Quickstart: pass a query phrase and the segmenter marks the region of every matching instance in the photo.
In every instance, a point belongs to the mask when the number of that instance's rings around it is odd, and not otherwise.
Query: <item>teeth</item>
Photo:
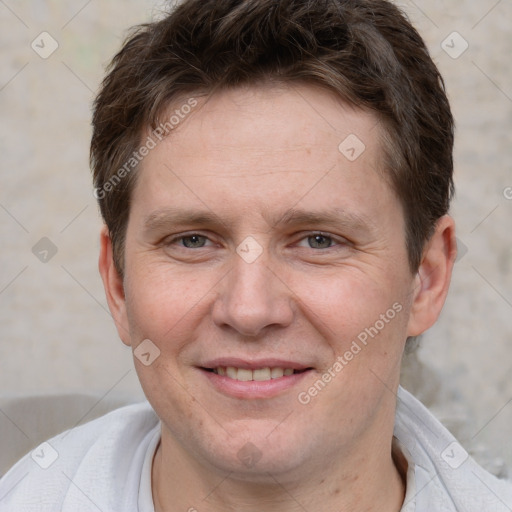
[[[226,370],[226,374],[229,378],[234,379],[236,380],[238,371],[236,368],[232,367],[227,367]]]
[[[253,371],[249,369],[243,369],[239,368],[237,372],[237,380],[242,381],[248,381],[253,380]]]
[[[253,380],[258,381],[263,381],[270,380],[271,378],[271,372],[270,368],[265,368],[261,369],[257,369],[252,371]]]
[[[281,367],[269,368],[269,367],[252,370],[244,368],[226,367],[220,367],[213,369],[214,373],[222,376],[226,376],[232,379],[245,382],[250,381],[266,381],[292,375],[295,371],[291,368],[279,368]]]
[[[283,368],[272,368],[271,371],[271,378],[273,379],[282,377],[284,375],[284,371]]]

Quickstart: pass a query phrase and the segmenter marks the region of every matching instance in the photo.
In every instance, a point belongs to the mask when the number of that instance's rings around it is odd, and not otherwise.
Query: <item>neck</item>
[[[356,451],[333,458],[335,463],[302,468],[292,474],[264,475],[257,481],[247,481],[233,473],[220,473],[213,468],[209,468],[189,455],[163,426],[162,439],[154,458],[152,482],[155,512],[189,511],[194,512],[261,512],[262,506],[266,512],[301,512],[320,508],[326,512],[399,512],[403,503],[405,492],[405,475],[400,453],[392,455],[391,440],[385,445],[368,447],[362,456]]]

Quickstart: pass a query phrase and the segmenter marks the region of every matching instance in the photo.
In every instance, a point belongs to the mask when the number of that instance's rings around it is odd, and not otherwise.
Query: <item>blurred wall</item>
[[[121,396],[136,400],[142,397],[128,349],[119,341],[107,307],[97,269],[99,219],[88,168],[91,104],[107,63],[119,46],[127,28],[159,14],[159,4],[149,0],[123,0],[66,2],[62,0],[7,0],[0,2],[1,53],[0,58],[0,152],[1,156],[0,217],[0,397],[54,393],[88,393],[103,397]],[[432,55],[444,77],[458,127],[455,157],[457,195],[451,210],[457,222],[460,253],[446,307],[438,324],[424,336],[417,351],[405,359],[403,381],[459,436],[464,446],[495,472],[504,474],[506,464],[512,467],[511,427],[512,423],[512,149],[512,88],[510,58],[512,54],[512,2],[491,0],[417,1],[400,2],[428,43]]]

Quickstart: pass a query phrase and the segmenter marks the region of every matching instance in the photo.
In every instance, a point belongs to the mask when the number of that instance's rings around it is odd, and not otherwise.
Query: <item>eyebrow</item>
[[[292,208],[280,216],[273,219],[265,218],[269,226],[269,230],[277,227],[322,225],[346,229],[352,232],[370,232],[377,229],[375,222],[368,216],[353,212],[349,212],[341,208],[335,208],[326,210],[312,211]],[[222,226],[229,229],[231,223],[223,220],[211,211],[175,208],[170,207],[153,212],[144,219],[143,227],[146,232],[158,232],[169,228],[169,226],[182,225],[217,227]]]
[[[341,208],[327,209],[329,210],[311,211],[292,209],[288,210],[274,225],[312,225],[314,224],[329,225],[348,228],[359,231],[368,231],[377,227],[374,221],[368,216],[353,212],[349,212]]]
[[[214,225],[225,224],[212,212],[206,211],[170,208],[164,209],[153,212],[147,216],[144,221],[144,231],[157,231],[169,227],[169,225],[183,225],[187,224],[200,225]]]

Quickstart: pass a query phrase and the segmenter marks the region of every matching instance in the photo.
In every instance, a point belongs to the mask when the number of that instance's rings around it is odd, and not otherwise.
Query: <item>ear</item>
[[[423,253],[423,257],[414,282],[413,301],[408,326],[408,336],[417,336],[425,331],[435,323],[439,316],[447,295],[450,283],[452,271],[457,252],[454,220],[446,214],[438,220],[434,234],[427,243]]]
[[[107,302],[121,340],[128,346],[132,345],[129,334],[123,280],[119,274],[115,266],[111,239],[106,226],[101,229],[100,240],[99,270],[104,286]]]

